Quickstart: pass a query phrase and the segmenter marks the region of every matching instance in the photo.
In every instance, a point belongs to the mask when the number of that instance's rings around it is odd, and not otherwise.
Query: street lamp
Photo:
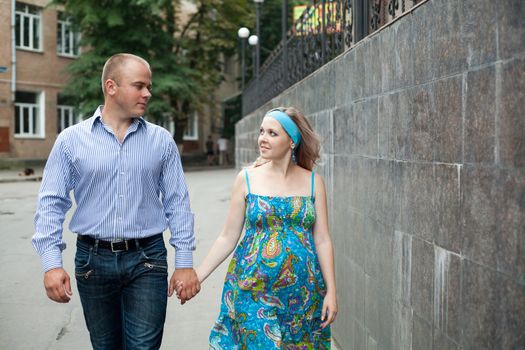
[[[245,83],[245,39],[249,37],[250,32],[248,28],[244,27],[241,27],[238,31],[238,37],[240,38],[241,42],[241,77],[242,75],[241,82],[241,91],[244,91]]]
[[[258,44],[258,36],[256,35],[251,35],[248,39],[249,44],[252,46],[254,46]]]
[[[260,7],[264,1],[265,0],[254,0],[254,1],[256,5],[256,34],[257,38],[260,38]],[[260,43],[258,39],[258,43],[256,45],[256,59],[255,65],[256,67],[255,74],[257,81],[259,78],[260,56]]]
[[[253,68],[255,77],[256,89],[256,93],[258,99],[259,97],[259,79],[257,66],[256,61],[257,50],[259,46],[259,40],[257,35],[252,35],[248,38],[248,42],[250,46],[254,47],[252,59],[253,63]]]
[[[258,43],[259,44],[258,36],[256,35],[252,35],[248,38],[248,42],[250,46],[254,47],[253,54],[253,65],[254,75],[257,81],[258,79],[257,68],[256,64],[257,64],[256,60],[257,52],[257,48],[259,47]]]

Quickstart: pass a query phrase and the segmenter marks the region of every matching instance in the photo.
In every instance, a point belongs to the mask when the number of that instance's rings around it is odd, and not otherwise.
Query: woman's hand
[[[176,295],[178,299],[182,299],[181,294],[182,290],[184,286],[184,283],[182,281],[178,280],[175,283],[175,289]]]
[[[335,292],[329,293],[326,294],[323,302],[323,306],[322,310],[321,319],[323,322],[321,325],[322,330],[323,329],[335,321],[337,313],[337,300]]]

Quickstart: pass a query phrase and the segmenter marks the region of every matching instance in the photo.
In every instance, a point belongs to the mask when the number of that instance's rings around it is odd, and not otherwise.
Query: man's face
[[[144,116],[148,102],[151,96],[152,76],[150,69],[147,66],[140,62],[135,60],[128,60],[123,66],[120,71],[120,77],[115,85],[114,94],[115,100],[122,110],[132,117]]]

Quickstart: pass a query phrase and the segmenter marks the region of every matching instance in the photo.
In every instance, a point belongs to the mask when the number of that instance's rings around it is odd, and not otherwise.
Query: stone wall
[[[241,120],[236,127],[236,162],[239,167],[256,159],[258,127],[264,112],[273,107],[293,105],[304,111],[322,138],[323,154],[318,171],[325,177],[329,194],[331,231],[334,240],[340,314],[333,328],[333,336],[341,349],[525,349],[525,96],[525,3],[520,0],[430,0],[346,52],[335,60]]]

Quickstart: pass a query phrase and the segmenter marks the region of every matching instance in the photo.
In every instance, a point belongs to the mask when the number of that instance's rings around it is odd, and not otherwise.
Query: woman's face
[[[266,116],[263,120],[259,131],[258,144],[261,157],[269,160],[278,159],[282,159],[285,157],[290,157],[291,147],[292,141],[279,122],[272,117]]]

